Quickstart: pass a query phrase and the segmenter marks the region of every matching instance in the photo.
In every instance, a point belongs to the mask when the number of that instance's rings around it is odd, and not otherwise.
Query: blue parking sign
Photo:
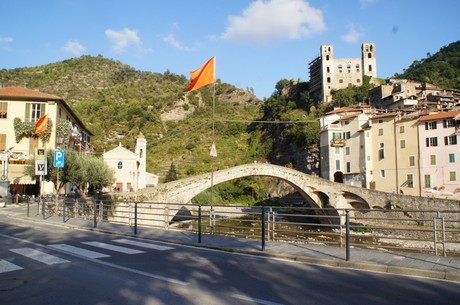
[[[60,150],[55,150],[54,153],[54,167],[63,168],[64,166],[64,151]]]

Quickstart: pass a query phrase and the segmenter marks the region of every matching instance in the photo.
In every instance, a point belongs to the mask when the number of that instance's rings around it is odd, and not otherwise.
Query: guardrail
[[[229,206],[182,204],[168,204],[151,202],[105,201],[97,199],[51,199],[39,198],[37,213],[45,218],[53,216],[62,216],[63,223],[72,218],[82,218],[93,221],[94,228],[101,222],[130,226],[135,234],[142,228],[146,227],[167,230],[181,230],[196,233],[199,244],[204,234],[253,239],[260,239],[262,251],[267,241],[275,241],[295,243],[318,243],[345,248],[347,261],[350,259],[350,248],[357,247],[396,251],[406,251],[428,253],[436,255],[460,255],[460,211],[450,210],[445,211],[421,210],[351,209],[315,208],[295,206],[289,207]],[[28,216],[33,207],[27,209]]]

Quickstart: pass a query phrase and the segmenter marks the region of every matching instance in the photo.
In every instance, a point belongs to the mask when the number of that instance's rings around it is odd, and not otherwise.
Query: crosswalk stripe
[[[19,248],[15,249],[8,249],[13,252],[43,263],[49,265],[59,264],[64,263],[68,263],[69,261],[37,250],[30,248]]]
[[[92,259],[96,259],[101,258],[110,257],[110,255],[105,254],[80,248],[65,244],[54,244],[52,245],[48,245],[51,247],[58,250],[65,252]]]
[[[22,270],[23,268],[14,264],[4,260],[0,260],[0,273],[11,272],[11,271]]]
[[[123,253],[126,254],[134,254],[145,253],[145,251],[142,251],[134,249],[127,248],[100,242],[93,241],[91,242],[81,242],[84,244],[96,247],[110,250]]]
[[[157,245],[155,244],[148,243],[137,241],[132,240],[128,239],[116,239],[118,240],[113,240],[114,242],[126,244],[141,247],[146,248],[163,251],[168,250],[174,249],[173,247]]]

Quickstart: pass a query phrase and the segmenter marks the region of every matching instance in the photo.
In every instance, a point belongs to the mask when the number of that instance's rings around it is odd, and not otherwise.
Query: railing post
[[[97,200],[93,198],[93,207],[94,211],[93,220],[93,227],[96,228],[97,226],[97,219],[98,205]]]
[[[261,216],[261,241],[262,251],[265,251],[265,209],[266,208],[262,207],[261,212],[262,213]]]
[[[46,215],[45,208],[45,201],[43,197],[42,199],[42,203],[41,201],[42,205],[42,216],[44,220],[45,218],[45,213]]]
[[[347,209],[345,210],[346,214],[346,261],[349,261],[350,259],[350,221],[349,210]]]
[[[200,214],[202,214],[201,205],[199,205],[198,208],[198,243],[201,243],[202,239],[202,227],[201,222],[202,218],[201,220],[202,215]]]
[[[137,235],[137,227],[138,211],[138,203],[136,202],[134,202],[134,234]]]
[[[434,248],[435,256],[439,255],[438,254],[437,247],[437,218],[435,217],[433,217],[433,238]]]

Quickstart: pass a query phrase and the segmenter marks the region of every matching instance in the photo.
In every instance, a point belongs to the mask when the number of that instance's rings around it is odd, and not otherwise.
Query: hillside
[[[415,60],[402,74],[395,74],[394,78],[410,79],[419,82],[426,82],[431,83],[444,89],[459,90],[460,92],[460,41],[457,41],[441,48],[437,53],[433,54],[428,53],[426,58]]]
[[[71,106],[84,123],[95,135],[91,140],[99,153],[117,147],[120,141],[126,148],[133,149],[137,135],[142,131],[148,142],[148,170],[163,177],[173,161],[177,165],[180,177],[196,173],[211,171],[211,160],[209,156],[212,134],[212,85],[188,94],[182,93],[190,81],[187,77],[168,72],[162,73],[142,72],[122,63],[102,57],[83,56],[42,66],[0,71],[0,77],[3,86],[24,86],[60,96]],[[215,120],[240,120],[245,122],[239,123],[216,122],[215,137],[219,155],[218,162],[212,165],[220,168],[240,164],[246,157],[247,145],[249,134],[246,129],[250,121],[258,118],[261,101],[250,93],[218,80],[216,85]]]

